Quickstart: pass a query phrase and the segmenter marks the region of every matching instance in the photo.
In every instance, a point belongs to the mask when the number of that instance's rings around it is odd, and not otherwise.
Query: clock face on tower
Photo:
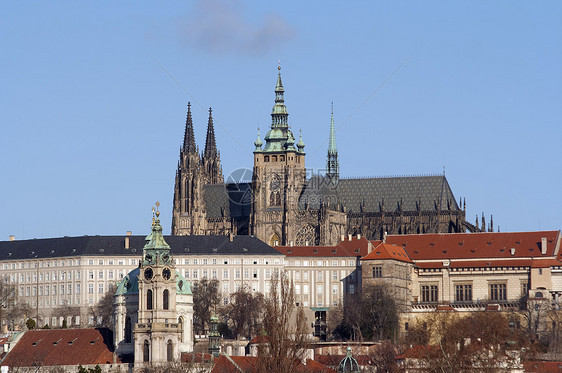
[[[152,255],[150,254],[146,254],[145,259],[147,260],[145,261],[152,262]]]
[[[166,263],[168,263],[170,260],[170,256],[168,254],[164,254],[162,257],[162,260]]]
[[[151,280],[153,276],[153,270],[150,268],[146,268],[144,271],[144,276],[147,280]]]
[[[171,277],[171,270],[168,268],[164,268],[162,272],[162,275],[165,280],[169,280]]]

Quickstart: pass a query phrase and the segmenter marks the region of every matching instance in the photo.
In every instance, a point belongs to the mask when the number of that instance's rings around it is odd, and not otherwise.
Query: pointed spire
[[[332,180],[337,182],[339,178],[339,171],[338,154],[336,144],[335,130],[334,119],[333,102],[332,101],[331,110],[331,120],[330,127],[329,142],[327,158],[327,165],[326,176]]]
[[[207,131],[205,147],[203,156],[206,158],[217,157],[217,150],[215,137],[213,121],[212,114],[212,108],[209,108],[209,115]]]
[[[188,107],[186,123],[185,130],[183,146],[183,151],[186,153],[193,153],[197,152],[195,141],[191,111],[191,105],[188,101]]]
[[[262,148],[263,142],[260,138],[260,129],[258,126],[257,133],[257,140],[254,142],[255,148],[254,152],[261,152]]]

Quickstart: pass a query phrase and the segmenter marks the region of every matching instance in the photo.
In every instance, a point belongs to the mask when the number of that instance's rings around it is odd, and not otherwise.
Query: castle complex
[[[185,134],[175,181],[172,228],[172,235],[252,235],[271,245],[335,245],[345,235],[361,234],[369,239],[381,239],[386,234],[440,233],[493,231],[493,221],[487,228],[483,218],[481,227],[465,220],[466,205],[456,201],[445,175],[401,177],[361,178],[340,178],[335,134],[333,108],[331,117],[329,143],[325,175],[310,175],[305,166],[305,146],[301,135],[297,142],[289,124],[287,107],[284,102],[284,89],[279,68],[275,91],[275,102],[271,115],[271,126],[262,142],[259,133],[255,142],[252,182],[225,183],[215,138],[212,114],[210,109],[204,152],[200,153],[195,141],[191,108],[188,104]]]

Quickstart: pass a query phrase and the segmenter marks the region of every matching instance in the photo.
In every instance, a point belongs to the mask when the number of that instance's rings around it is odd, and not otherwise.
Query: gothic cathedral
[[[385,234],[478,232],[487,230],[465,220],[466,204],[456,200],[444,174],[426,176],[365,178],[341,178],[336,143],[333,106],[331,116],[326,167],[322,174],[305,168],[305,145],[300,134],[298,142],[291,128],[284,100],[284,89],[279,68],[275,89],[275,101],[271,115],[271,125],[262,142],[259,132],[255,143],[252,182],[225,183],[216,144],[212,116],[209,112],[205,150],[200,154],[194,139],[191,109],[189,103],[184,138],[175,179],[172,235],[250,234],[271,245],[336,245],[345,234],[361,234],[370,239],[381,239]]]

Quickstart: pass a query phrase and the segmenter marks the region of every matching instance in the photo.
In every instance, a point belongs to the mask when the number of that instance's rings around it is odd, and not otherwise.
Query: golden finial
[[[280,59],[278,61],[278,70],[280,71],[281,70]]]
[[[160,214],[158,210],[158,209],[160,205],[159,201],[156,201],[155,206],[156,204],[156,217],[158,218]]]

